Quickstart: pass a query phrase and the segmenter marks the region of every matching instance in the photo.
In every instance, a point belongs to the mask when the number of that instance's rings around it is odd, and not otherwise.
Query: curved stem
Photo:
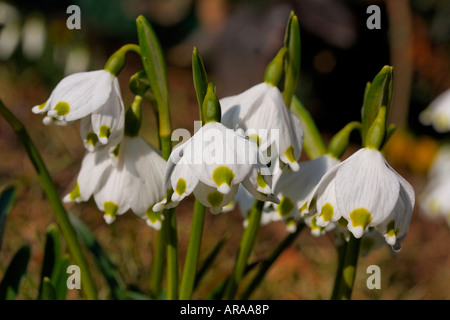
[[[88,265],[77,237],[76,232],[69,219],[67,212],[62,203],[55,186],[45,165],[39,153],[27,132],[24,126],[4,104],[0,99],[0,113],[12,128],[22,143],[38,175],[39,180],[44,191],[52,208],[60,229],[75,262],[81,268],[81,276],[82,286],[87,298],[91,300],[97,299],[97,290]]]
[[[179,298],[183,300],[190,299],[193,289],[195,282],[197,268],[201,244],[202,235],[205,216],[205,207],[197,200],[195,200],[190,236],[187,250],[185,263],[183,271],[182,278],[180,286],[180,294]]]
[[[262,214],[262,210],[264,206],[264,202],[259,200],[255,200],[253,207],[250,212],[249,221],[248,225],[244,231],[243,235],[241,240],[240,247],[238,254],[232,273],[229,278],[224,292],[223,299],[228,300],[234,299],[236,293],[238,288],[238,285],[242,278],[244,274],[248,259],[253,248],[256,238],[257,232],[259,229]]]

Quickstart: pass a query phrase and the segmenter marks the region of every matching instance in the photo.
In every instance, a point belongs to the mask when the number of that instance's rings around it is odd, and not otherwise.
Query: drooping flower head
[[[154,206],[153,210],[158,211],[176,206],[184,198],[192,193],[204,205],[210,208],[212,213],[218,213],[233,200],[240,184],[244,186],[254,197],[263,201],[278,201],[271,193],[271,176],[264,173],[265,164],[260,161],[263,157],[255,143],[218,122],[208,122],[187,141],[173,150],[169,158],[165,175],[164,188],[167,192],[166,197]]]
[[[219,101],[222,107],[222,123],[226,126],[233,129],[241,129],[248,136],[256,142],[264,154],[270,154],[272,157],[277,156],[282,164],[288,165],[294,172],[300,168],[297,162],[301,153],[303,141],[303,130],[300,122],[286,106],[280,91],[277,87],[267,82],[263,82],[237,95],[223,98]]]
[[[140,217],[146,220],[147,224],[158,230],[161,226],[162,214],[152,211],[152,206],[164,196],[163,181],[166,162],[161,156],[159,151],[140,136],[136,127],[125,131],[125,135],[119,145],[114,149],[113,154],[115,161],[111,161],[109,151],[107,147],[98,148],[93,152],[86,151],[77,180],[75,188],[64,197],[64,202],[80,202],[89,200],[93,196],[99,210],[104,212],[104,219],[108,224],[113,222],[117,216],[130,210]],[[138,107],[140,113],[140,98],[136,97],[134,105]],[[132,108],[127,112],[133,112]]]
[[[87,150],[91,151],[109,143],[110,153],[123,137],[125,113],[117,75],[123,68],[126,50],[125,46],[113,54],[106,64],[103,70],[76,73],[66,77],[59,82],[45,102],[32,108],[32,112],[39,114],[47,113],[42,122],[47,125],[53,124],[60,125],[67,125],[80,120],[80,134]]]
[[[330,222],[337,222],[342,216],[347,222],[347,228],[356,238],[360,238],[370,227],[375,227],[385,238],[389,245],[399,247],[401,238],[407,233],[415,200],[414,190],[407,181],[392,169],[378,150],[366,147],[359,150],[341,163],[330,169],[322,178],[313,193],[316,209],[319,215],[316,222],[318,226],[326,227]]]

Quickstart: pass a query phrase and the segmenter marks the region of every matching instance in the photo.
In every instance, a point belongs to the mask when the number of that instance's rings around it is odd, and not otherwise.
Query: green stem
[[[157,231],[155,239],[153,243],[153,255],[152,262],[150,270],[150,295],[156,300],[160,295],[162,287],[162,283],[165,261],[165,250],[166,246],[165,237],[166,232],[163,231],[162,228],[166,228],[167,224],[163,223],[161,230]]]
[[[350,235],[350,239],[346,246],[344,260],[343,259],[342,272],[337,276],[340,277],[336,295],[334,298],[338,300],[350,300],[352,292],[354,286],[354,282],[356,274],[357,262],[358,261],[361,238],[357,239],[352,235]]]
[[[68,215],[62,203],[55,186],[45,165],[39,153],[27,132],[24,126],[4,104],[0,99],[0,113],[12,128],[22,143],[38,175],[39,180],[44,191],[52,208],[61,231],[64,238],[75,262],[82,270],[81,275],[82,286],[86,295],[89,300],[93,300],[97,299],[97,290],[88,265],[87,261],[84,256],[74,228],[70,222]]]
[[[262,263],[257,273],[252,280],[244,292],[241,297],[242,300],[247,300],[253,292],[259,285],[265,276],[269,269],[278,258],[285,249],[290,246],[306,225],[302,221],[297,224],[297,228],[295,232],[288,235],[285,238]]]
[[[224,294],[223,299],[228,300],[234,299],[236,293],[240,282],[244,274],[248,259],[253,248],[256,238],[257,232],[259,229],[262,214],[262,210],[264,206],[264,202],[259,200],[255,200],[253,207],[250,212],[249,221],[247,226],[245,229],[241,240],[240,247],[236,261],[231,275],[227,282]]]
[[[166,241],[168,274],[167,283],[167,300],[176,300],[178,297],[178,254],[177,243],[178,241],[176,224],[177,226],[175,211],[173,207],[172,209],[168,209],[165,218],[167,225]]]
[[[342,243],[339,245],[337,245],[338,259],[338,265],[335,278],[335,281],[331,297],[331,300],[337,300],[338,290],[339,290],[339,286],[342,276],[344,266],[344,262],[347,245],[347,243],[345,240],[343,235],[341,235],[342,240],[341,238]]]
[[[194,287],[199,256],[205,216],[205,206],[201,204],[198,200],[196,200],[194,206],[193,216],[192,221],[191,230],[184,268],[180,288],[180,299],[185,300],[190,299]]]

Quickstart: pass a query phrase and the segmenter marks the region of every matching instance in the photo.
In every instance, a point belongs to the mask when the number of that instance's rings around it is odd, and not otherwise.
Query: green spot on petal
[[[386,231],[387,235],[390,237],[392,237],[396,235],[398,231],[398,228],[396,231],[395,226],[395,222],[396,221],[392,220],[387,224]]]
[[[350,218],[353,227],[361,227],[364,229],[369,225],[372,219],[370,212],[367,209],[363,208],[359,208],[354,210],[350,213]]]
[[[158,222],[156,221],[161,221],[161,212],[154,212],[152,209],[153,205],[152,205],[147,209],[146,214],[145,212],[147,218],[153,223]]]
[[[215,191],[207,195],[207,200],[210,205],[214,208],[221,207],[221,204],[223,200],[223,194],[217,191]]]
[[[182,195],[186,190],[186,182],[183,178],[179,178],[181,179],[178,179],[175,192],[180,195]]]
[[[102,138],[109,138],[111,134],[110,128],[107,126],[104,125],[100,127],[99,136]]]
[[[326,203],[322,208],[321,214],[320,215],[324,221],[329,221],[332,217],[334,213],[334,210],[332,205],[328,203]]]
[[[72,191],[71,191],[69,195],[70,199],[70,200],[74,200],[81,196],[79,186],[78,181],[77,181],[75,186]]]
[[[94,146],[98,143],[98,139],[97,135],[93,132],[89,132],[86,136],[86,142],[91,145]]]
[[[45,103],[40,104],[38,107],[39,110],[45,109],[44,108],[47,102],[43,102]]]
[[[293,210],[294,206],[293,202],[287,197],[285,197],[281,199],[279,204],[277,208],[277,213],[278,211],[281,216],[285,216],[287,215]]]
[[[57,103],[57,104],[54,108],[54,109],[57,113],[58,116],[63,116],[68,114],[70,110],[70,107],[68,103],[66,102],[61,101]]]
[[[287,148],[284,154],[288,160],[288,161],[293,162],[297,161],[296,160],[294,154],[294,150],[293,146],[291,146]]]
[[[258,186],[262,188],[265,188],[267,186],[267,182],[265,181],[263,176],[262,176],[260,172],[258,172],[257,175],[257,180],[256,178],[257,184]]]
[[[120,142],[113,150],[113,152],[112,152],[115,157],[118,157],[119,152],[120,148]]]
[[[313,230],[317,230],[321,231],[324,230],[324,227],[319,226],[316,224],[317,220],[317,215],[315,215],[311,220],[311,229]]]
[[[300,207],[299,212],[302,213],[307,210],[307,202],[306,202]]]
[[[249,139],[253,141],[259,146],[260,146],[261,140],[259,136],[260,135],[258,135],[254,133],[253,134],[249,134],[248,137]]]
[[[106,202],[105,201],[104,206],[105,215],[110,215],[108,216],[114,217],[116,214],[118,210],[118,205],[113,202]]]
[[[212,178],[219,188],[223,183],[228,184],[226,185],[231,186],[231,183],[234,177],[234,175],[233,171],[229,168],[225,166],[218,166],[214,171],[212,175]]]

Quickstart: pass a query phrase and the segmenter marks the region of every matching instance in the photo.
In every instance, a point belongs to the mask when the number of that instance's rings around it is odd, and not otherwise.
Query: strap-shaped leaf
[[[42,281],[42,285],[41,300],[56,300],[56,291],[49,277],[44,277]]]
[[[21,283],[26,272],[30,257],[30,247],[28,244],[22,246],[16,253],[8,266],[0,285],[0,300],[14,300],[18,294]]]
[[[149,80],[149,83],[159,108],[167,108],[168,104],[168,86],[166,66],[160,43],[153,29],[147,19],[141,15],[136,19],[138,38],[143,66]]]
[[[193,79],[194,87],[196,92],[198,104],[200,109],[199,115],[202,120],[202,110],[201,110],[205,96],[206,96],[208,85],[208,80],[205,68],[201,57],[196,47],[194,47],[192,55],[192,65]]]
[[[43,299],[42,293],[44,288],[44,279],[47,278],[51,280],[53,279],[53,274],[57,272],[60,263],[61,257],[61,250],[60,235],[57,226],[52,223],[47,229],[46,234],[46,238],[44,252],[44,257],[41,272],[41,278],[39,290],[38,299]]]
[[[121,300],[125,299],[125,292],[126,286],[121,276],[117,270],[117,267],[113,263],[110,258],[89,228],[83,221],[74,215],[70,213],[70,219],[78,234],[81,240],[94,256],[95,260],[109,287],[110,288],[112,297],[117,300]]]
[[[300,69],[301,52],[300,31],[297,17],[292,11],[287,24],[285,38],[285,46],[287,49],[285,68],[285,80],[283,93],[283,97],[287,106],[291,105],[292,98],[295,93],[297,86],[299,77]]]
[[[0,196],[0,250],[1,248],[4,229],[6,223],[6,219],[9,213],[13,206],[17,193],[17,188],[13,186],[10,186],[3,190],[3,191]]]

